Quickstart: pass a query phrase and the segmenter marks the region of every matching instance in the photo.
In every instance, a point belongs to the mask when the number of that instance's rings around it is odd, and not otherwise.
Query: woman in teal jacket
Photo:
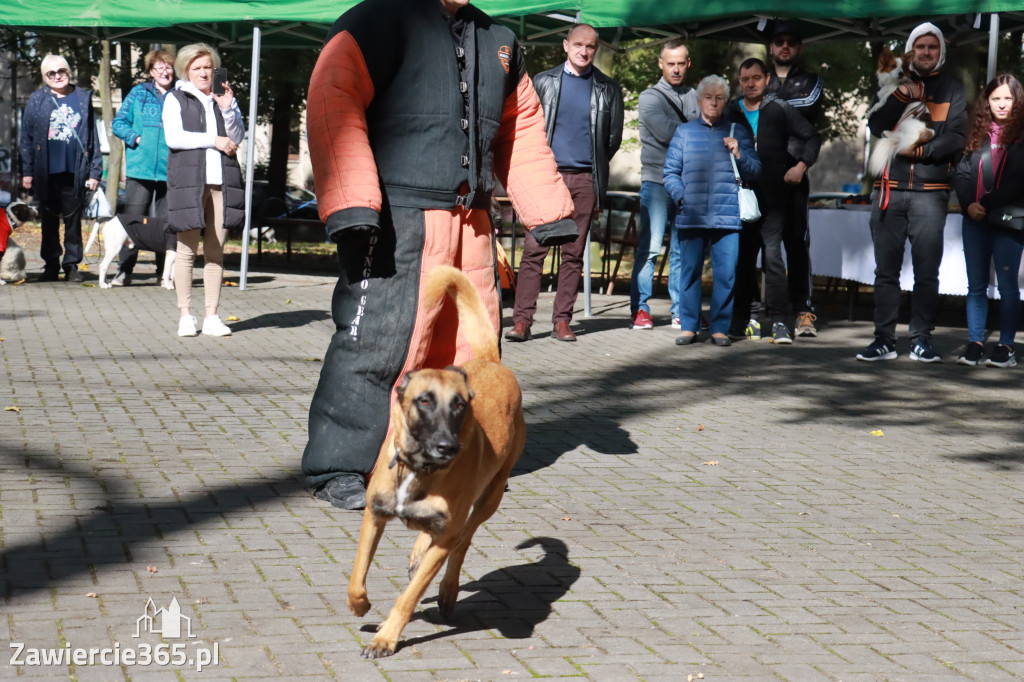
[[[164,137],[162,122],[162,108],[165,94],[173,87],[174,77],[173,65],[174,57],[164,50],[152,50],[144,57],[144,66],[151,79],[134,87],[123,101],[120,109],[112,124],[113,133],[125,142],[127,162],[125,214],[166,216],[166,185],[168,149]],[[130,284],[133,270],[138,258],[138,246],[123,247],[119,255],[119,271],[111,284],[118,286]],[[160,278],[164,260],[164,253],[157,253],[157,282]]]

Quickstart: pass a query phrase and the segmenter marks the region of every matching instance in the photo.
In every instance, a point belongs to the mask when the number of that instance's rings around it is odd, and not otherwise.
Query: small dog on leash
[[[100,288],[111,288],[111,282],[107,281],[106,274],[111,264],[125,244],[137,244],[141,250],[156,252],[157,258],[163,257],[164,261],[161,286],[169,290],[174,290],[173,275],[176,253],[176,238],[174,233],[167,231],[165,218],[151,217],[123,213],[102,222],[102,228],[104,255],[98,270]],[[97,219],[85,248],[85,253],[89,252],[97,237],[101,221]]]
[[[457,599],[461,566],[476,529],[498,509],[509,473],[525,446],[525,426],[520,389],[512,371],[500,364],[497,333],[474,286],[461,271],[443,265],[429,273],[424,289],[424,305],[429,309],[439,308],[446,293],[456,302],[462,331],[472,347],[474,358],[460,367],[418,370],[405,375],[397,389],[397,401],[392,409],[390,433],[381,449],[368,489],[355,563],[348,588],[348,606],[355,615],[363,616],[370,607],[365,578],[387,521],[395,517],[420,534],[412,550],[408,572],[410,583],[361,655],[372,660],[394,654],[401,633],[428,586],[447,559],[447,568],[440,585],[438,604],[442,616],[451,615]]]
[[[874,146],[869,158],[869,172],[875,177],[881,177],[894,158],[901,152],[912,150],[932,139],[936,133],[928,126],[932,123],[930,113],[924,102],[917,100],[908,103],[895,129],[885,132],[882,137]],[[908,52],[897,59],[887,45],[879,55],[877,75],[879,85],[878,102],[868,111],[868,117],[879,109],[889,97],[903,84],[911,84],[910,65],[914,53]]]
[[[0,285],[19,282],[23,281],[26,277],[25,269],[27,262],[23,249],[16,243],[14,239],[8,236],[5,250],[0,259]],[[20,201],[14,201],[4,209],[11,231],[28,221],[37,219],[38,213],[36,209]]]

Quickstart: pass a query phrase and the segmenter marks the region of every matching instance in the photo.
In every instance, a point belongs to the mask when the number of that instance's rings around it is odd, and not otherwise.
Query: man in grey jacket
[[[599,41],[595,28],[580,23],[572,28],[563,43],[568,61],[533,77],[533,84],[544,110],[546,134],[560,172],[573,200],[578,236],[574,242],[562,245],[557,289],[552,320],[554,327],[552,335],[560,341],[575,342],[576,337],[569,327],[582,271],[583,256],[592,219],[605,204],[609,177],[609,162],[620,146],[623,126],[623,95],[619,84],[592,65]],[[540,289],[543,266],[549,247],[540,245],[531,234],[527,233],[519,269],[512,328],[504,335],[508,341],[528,341]]]
[[[652,329],[653,325],[647,301],[652,293],[656,261],[663,243],[666,226],[674,221],[676,206],[663,186],[663,168],[668,147],[678,125],[700,116],[696,91],[683,83],[690,61],[687,47],[682,39],[673,39],[663,45],[658,61],[663,76],[656,84],[642,92],[638,100],[639,129],[641,148],[640,228],[631,280],[630,305],[632,329]],[[678,328],[678,281],[673,274],[679,265],[674,245],[670,253],[669,291],[671,300],[672,327]]]

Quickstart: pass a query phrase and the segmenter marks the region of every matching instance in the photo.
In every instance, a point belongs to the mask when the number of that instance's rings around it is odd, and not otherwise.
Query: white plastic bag
[[[98,188],[97,190],[87,193],[87,203],[83,212],[83,217],[90,219],[102,220],[111,218],[113,214],[112,210],[103,190]]]

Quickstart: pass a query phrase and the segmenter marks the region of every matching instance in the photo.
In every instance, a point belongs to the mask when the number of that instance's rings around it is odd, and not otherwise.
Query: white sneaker
[[[675,330],[681,330],[681,326],[680,317],[673,315],[671,319],[670,327]]]
[[[202,334],[209,336],[230,336],[232,332],[230,328],[220,319],[217,314],[212,316],[207,316],[204,320],[202,330]]]
[[[197,336],[197,318],[191,315],[187,315],[179,320],[178,335],[181,337],[193,337]]]

